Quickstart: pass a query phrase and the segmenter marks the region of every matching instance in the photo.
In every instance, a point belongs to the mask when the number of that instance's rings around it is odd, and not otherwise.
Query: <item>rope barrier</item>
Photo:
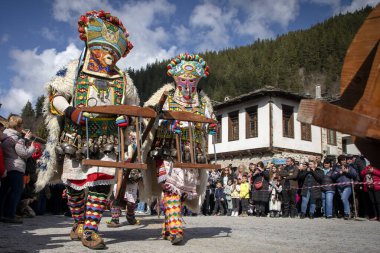
[[[332,186],[347,185],[380,185],[380,182],[367,183],[367,182],[345,182],[341,183],[338,183],[321,185],[305,187],[298,187],[296,188],[292,187],[284,189],[283,187],[282,191],[295,190],[309,189],[316,188],[328,187]],[[273,190],[259,190],[253,189],[256,191],[267,191],[271,192]],[[251,185],[254,187],[254,184]]]

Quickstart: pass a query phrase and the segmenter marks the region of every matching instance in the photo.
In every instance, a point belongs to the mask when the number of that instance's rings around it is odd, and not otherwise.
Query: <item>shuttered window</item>
[[[258,106],[254,106],[252,107],[246,108],[246,138],[253,138],[258,137]]]
[[[311,124],[303,123],[301,123],[301,140],[310,141],[312,141],[311,128]]]
[[[239,140],[239,112],[237,111],[228,114],[228,140],[231,141]]]
[[[282,110],[283,118],[282,116],[283,126],[283,136],[289,138],[294,138],[294,111],[293,107],[286,105],[282,105]]]
[[[336,131],[329,129],[327,129],[327,141],[328,145],[332,145],[336,146],[337,144],[337,138]]]

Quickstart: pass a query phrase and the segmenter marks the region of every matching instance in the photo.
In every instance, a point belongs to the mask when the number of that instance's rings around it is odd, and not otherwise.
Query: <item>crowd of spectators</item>
[[[293,218],[298,217],[302,219],[308,217],[312,219],[317,217],[349,219],[356,216],[366,217],[371,220],[380,220],[380,169],[367,165],[365,158],[355,155],[339,155],[336,162],[333,158],[326,158],[322,163],[318,157],[312,157],[306,162],[298,162],[290,157],[286,158],[286,164],[276,164],[269,162],[264,166],[264,162],[250,163],[248,168],[242,164],[237,167],[228,166],[220,170],[209,171],[208,183],[202,210],[203,215],[247,216],[252,215],[259,217],[288,217]]]

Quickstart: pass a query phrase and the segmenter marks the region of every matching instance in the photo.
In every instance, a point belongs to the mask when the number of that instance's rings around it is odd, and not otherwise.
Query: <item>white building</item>
[[[342,153],[342,135],[332,130],[322,129],[319,127],[301,123],[297,120],[298,109],[300,100],[306,98],[297,94],[288,92],[271,87],[267,87],[225,101],[214,106],[219,124],[219,134],[215,137],[216,141],[215,145],[218,163],[225,167],[229,164],[236,166],[242,163],[257,162],[261,160],[265,161],[274,158],[285,158],[290,156],[299,161],[305,161],[311,156],[336,156]],[[214,148],[211,136],[209,139],[208,151],[212,161],[214,158]]]

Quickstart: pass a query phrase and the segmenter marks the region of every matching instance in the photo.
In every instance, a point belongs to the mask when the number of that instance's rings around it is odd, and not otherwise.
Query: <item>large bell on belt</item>
[[[81,155],[84,157],[88,156],[87,155],[87,146],[83,146],[81,149]]]
[[[61,146],[62,150],[65,150],[65,147],[69,145],[68,143],[64,142],[62,144],[61,142],[60,148]]]
[[[66,147],[65,145],[64,152],[66,155],[74,156],[77,150],[73,145],[67,145]]]
[[[82,154],[81,150],[77,150],[75,154],[75,160],[80,161],[84,158],[86,157]]]
[[[56,155],[58,160],[61,161],[64,159],[64,155],[65,155],[64,151],[61,146],[56,146],[55,149]]]
[[[114,152],[114,145],[110,143],[106,144],[105,144],[103,148],[103,152],[106,154],[108,154],[112,152]]]

